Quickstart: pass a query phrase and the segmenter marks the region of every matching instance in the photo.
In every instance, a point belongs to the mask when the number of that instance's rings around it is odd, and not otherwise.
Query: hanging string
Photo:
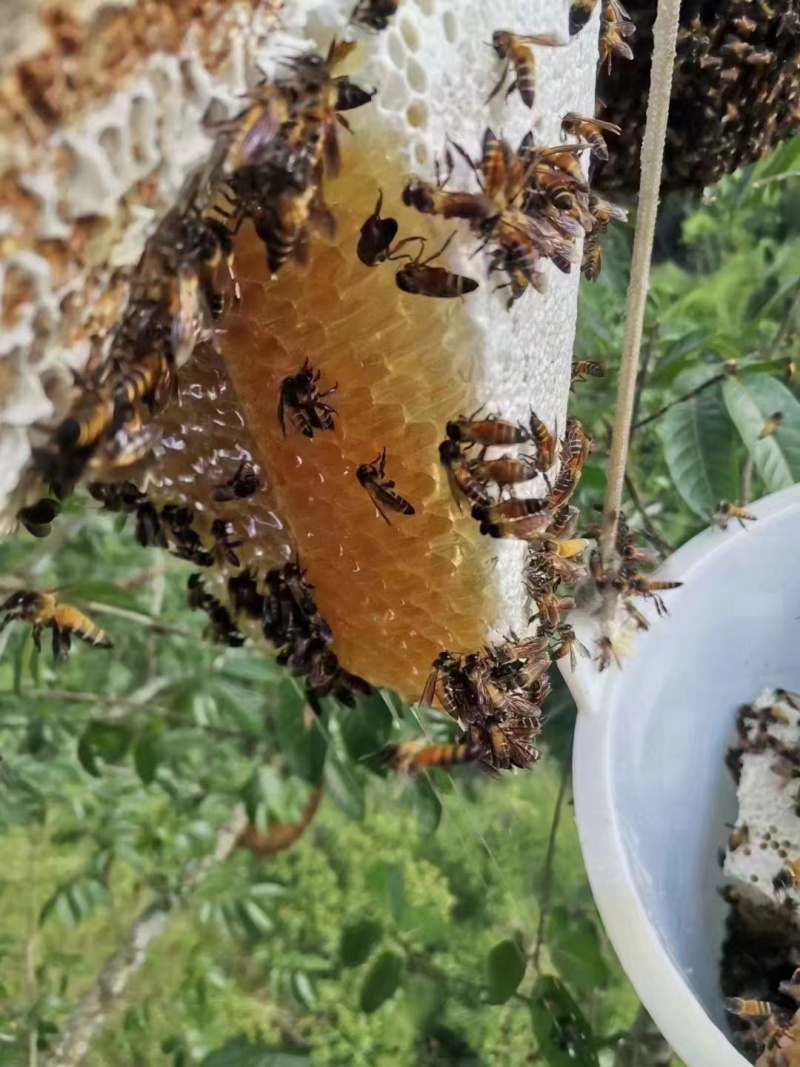
[[[641,172],[638,210],[625,312],[625,327],[603,516],[602,557],[607,568],[614,565],[617,518],[622,500],[647,297],[669,111],[681,0],[659,0],[655,27],[650,89],[641,158]]]

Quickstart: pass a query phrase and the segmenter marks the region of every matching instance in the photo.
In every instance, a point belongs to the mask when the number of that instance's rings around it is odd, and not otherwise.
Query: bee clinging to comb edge
[[[498,82],[487,98],[487,103],[499,93],[507,77],[510,66],[514,67],[514,79],[506,93],[506,98],[516,89],[527,108],[533,108],[536,88],[536,64],[535,55],[529,44],[552,47],[564,47],[568,42],[561,41],[551,35],[520,35],[504,30],[498,30],[493,33],[492,46],[499,59],[505,61],[505,66]]]

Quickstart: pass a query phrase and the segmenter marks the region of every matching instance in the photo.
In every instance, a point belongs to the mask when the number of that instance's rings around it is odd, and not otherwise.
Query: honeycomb
[[[268,279],[262,244],[249,229],[243,230],[235,253],[243,300],[220,321],[219,355],[207,344],[183,371],[180,399],[161,416],[163,454],[156,474],[157,496],[194,505],[200,532],[207,532],[212,516],[231,520],[235,537],[247,540],[237,551],[243,565],[255,564],[261,572],[297,552],[313,587],[318,610],[334,631],[333,648],[344,667],[376,684],[392,687],[410,699],[418,699],[433,660],[441,649],[467,650],[480,646],[495,612],[490,550],[471,519],[453,503],[436,451],[447,419],[477,407],[470,384],[477,356],[464,309],[458,301],[439,301],[401,293],[394,283],[395,264],[365,268],[354,255],[359,228],[374,207],[379,186],[384,189],[384,213],[398,217],[401,237],[425,232],[418,215],[398,203],[401,169],[388,151],[373,146],[368,155],[353,147],[344,153],[341,179],[326,184],[326,199],[337,221],[336,240],[315,238],[307,267],[286,265],[275,280]],[[281,379],[298,371],[306,358],[322,373],[320,388],[339,387],[328,400],[337,409],[336,429],[305,438],[288,424],[285,439],[276,416]],[[384,446],[387,450],[387,474],[416,509],[415,516],[390,515],[391,526],[384,522],[355,476],[358,465],[374,460]],[[231,476],[242,455],[252,452],[264,484],[252,498],[212,505],[210,487]],[[429,249],[434,252],[450,231],[429,233]]]

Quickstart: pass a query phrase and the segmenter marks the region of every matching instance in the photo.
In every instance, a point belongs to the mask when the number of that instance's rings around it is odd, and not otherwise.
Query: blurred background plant
[[[387,741],[417,732],[416,712],[388,691],[309,721],[300,692],[261,649],[221,649],[201,641],[203,622],[184,602],[189,566],[135,544],[131,532],[86,499],[72,506],[44,542],[22,534],[0,544],[0,590],[57,587],[113,634],[113,652],[77,647],[65,665],[35,654],[28,628],[16,624],[0,634],[0,827],[4,860],[0,890],[0,1065],[66,1063],[223,1067],[541,1063],[556,1067],[627,1067],[675,1063],[639,1005],[603,934],[584,873],[570,803],[570,748],[575,709],[561,682],[549,700],[543,760],[533,772],[499,778],[435,773],[412,782],[385,776],[376,754]],[[665,204],[649,307],[628,483],[628,515],[662,555],[702,529],[719,499],[742,503],[800,479],[800,406],[797,401],[800,311],[800,147],[800,138],[718,185],[699,206],[673,199]],[[583,287],[575,359],[602,359],[608,376],[575,387],[574,410],[598,441],[578,494],[588,525],[602,494],[632,230],[610,232],[600,281]],[[433,737],[448,735],[445,718],[429,714],[424,725]],[[776,411],[783,416],[775,433],[758,437]]]

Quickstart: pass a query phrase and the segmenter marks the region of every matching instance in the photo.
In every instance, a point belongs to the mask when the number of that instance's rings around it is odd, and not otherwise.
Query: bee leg
[[[41,653],[41,638],[42,624],[37,624],[32,627],[33,642],[37,653]]]
[[[508,73],[509,65],[507,62],[501,76],[498,82],[484,102],[486,105],[498,94],[504,83]]]

